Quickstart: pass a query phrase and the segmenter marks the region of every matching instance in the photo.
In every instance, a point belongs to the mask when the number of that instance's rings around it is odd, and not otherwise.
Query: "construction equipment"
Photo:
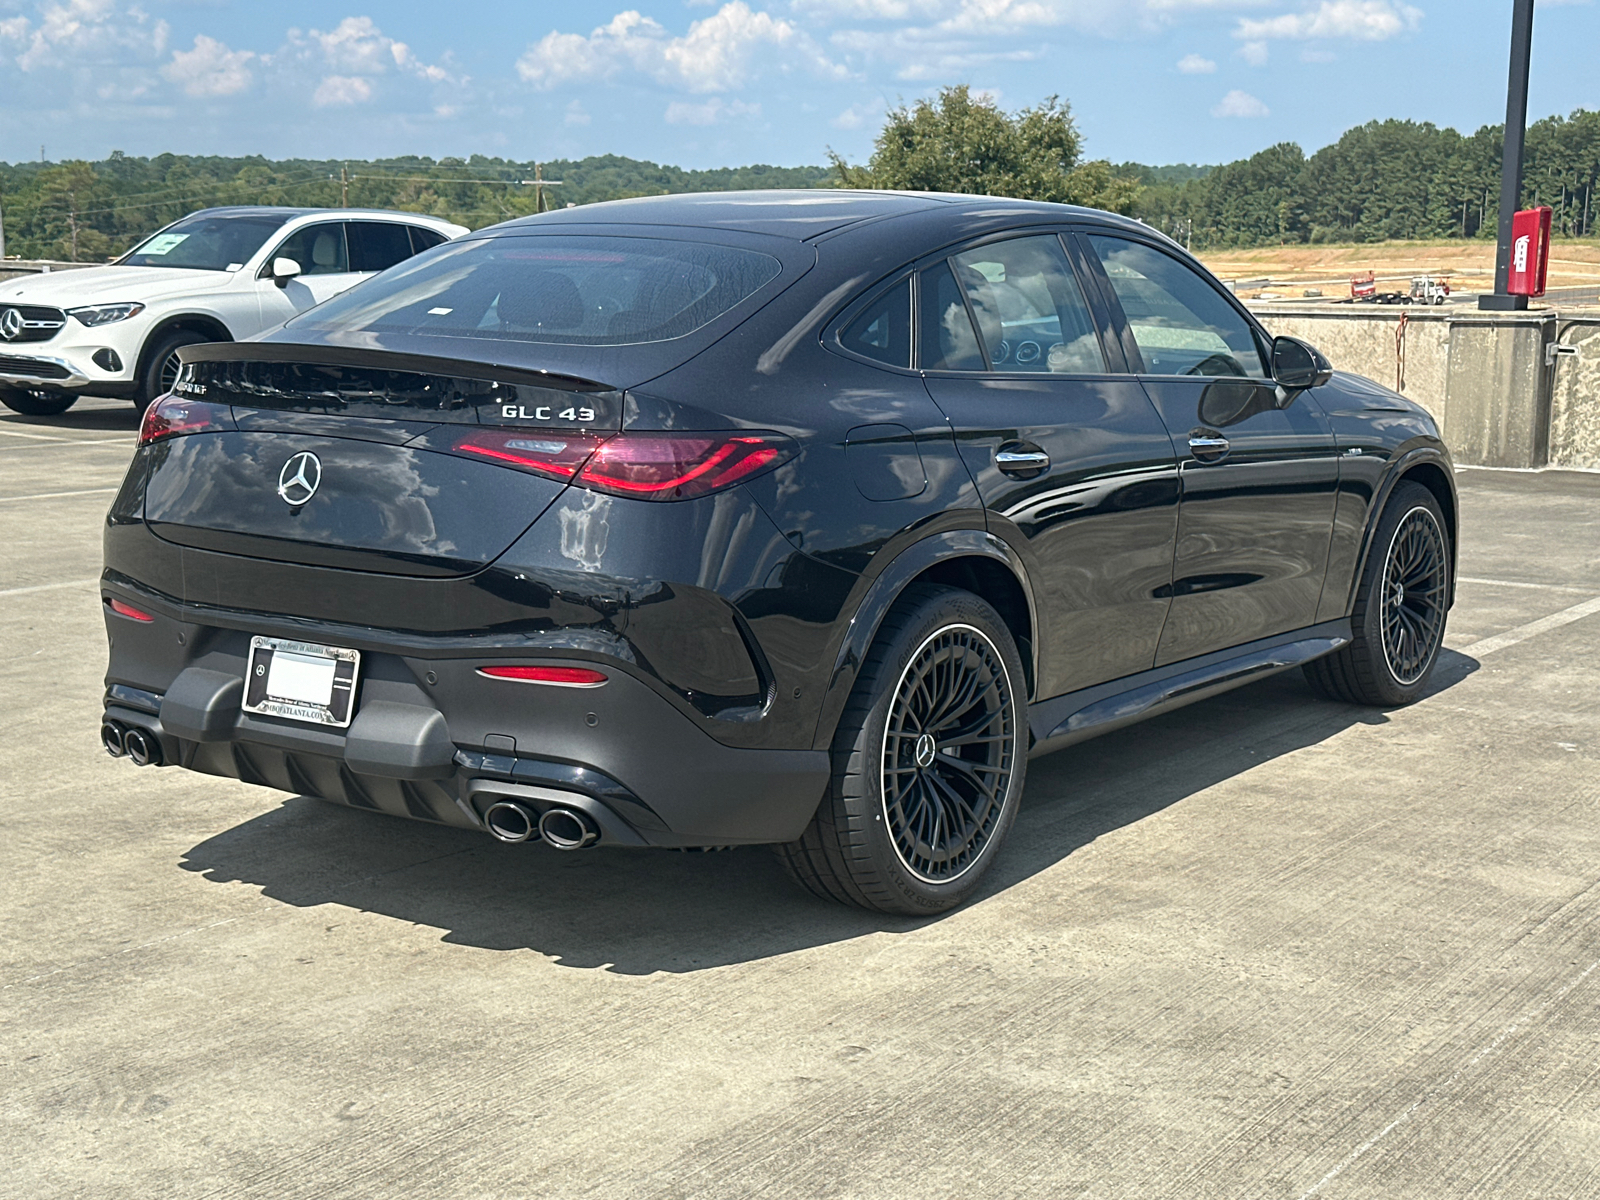
[[[1447,276],[1422,275],[1412,278],[1409,299],[1414,303],[1433,305],[1443,305],[1451,294],[1450,282]]]

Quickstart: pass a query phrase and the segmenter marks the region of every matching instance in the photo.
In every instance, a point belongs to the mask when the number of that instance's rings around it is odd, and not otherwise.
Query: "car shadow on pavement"
[[[261,888],[266,897],[294,907],[341,905],[444,931],[444,942],[502,951],[533,950],[562,965],[637,974],[689,972],[789,953],[854,938],[911,931],[939,918],[895,918],[816,900],[791,882],[770,852],[758,846],[706,853],[604,851],[564,854],[539,845],[506,846],[473,832],[399,820],[302,796],[192,847],[181,866],[214,882],[240,882]],[[1315,698],[1296,671],[1032,762],[1022,809],[1005,848],[973,904],[1054,866],[1083,846],[1273,759],[1323,741],[1356,724],[1386,724],[1385,713]],[[1477,669],[1471,658],[1445,651],[1431,690],[1444,690]]]

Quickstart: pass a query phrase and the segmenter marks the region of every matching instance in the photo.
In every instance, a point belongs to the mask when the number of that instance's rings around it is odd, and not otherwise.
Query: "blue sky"
[[[1510,0],[748,0],[388,1],[338,0],[0,0],[0,159],[103,157],[109,150],[361,158],[404,153],[501,155],[523,160],[615,153],[690,166],[820,163],[829,145],[853,160],[865,159],[885,108],[959,82],[992,92],[1011,109],[1056,92],[1071,101],[1091,156],[1156,163],[1226,161],[1288,139],[1312,151],[1362,121],[1398,115],[1469,130],[1503,118]],[[1591,0],[1538,0],[1530,110],[1536,116],[1600,106],[1600,7]]]

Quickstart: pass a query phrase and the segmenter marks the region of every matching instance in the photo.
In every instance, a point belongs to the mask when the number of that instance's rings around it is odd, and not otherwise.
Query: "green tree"
[[[830,150],[830,158],[844,186],[1005,196],[1091,206],[1119,212],[1131,212],[1142,186],[1104,161],[1081,162],[1082,141],[1067,103],[1052,95],[1039,104],[1009,115],[986,97],[974,96],[967,84],[942,89],[936,99],[891,109],[866,167],[851,167]]]

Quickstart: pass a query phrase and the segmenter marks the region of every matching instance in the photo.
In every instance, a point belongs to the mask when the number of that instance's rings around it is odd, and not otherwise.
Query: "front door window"
[[[1209,282],[1167,254],[1143,244],[1115,237],[1091,236],[1087,239],[1097,254],[1126,317],[1127,326],[1143,360],[1144,374],[1172,376],[1231,376],[1264,379],[1268,374],[1255,338],[1247,322]]]

